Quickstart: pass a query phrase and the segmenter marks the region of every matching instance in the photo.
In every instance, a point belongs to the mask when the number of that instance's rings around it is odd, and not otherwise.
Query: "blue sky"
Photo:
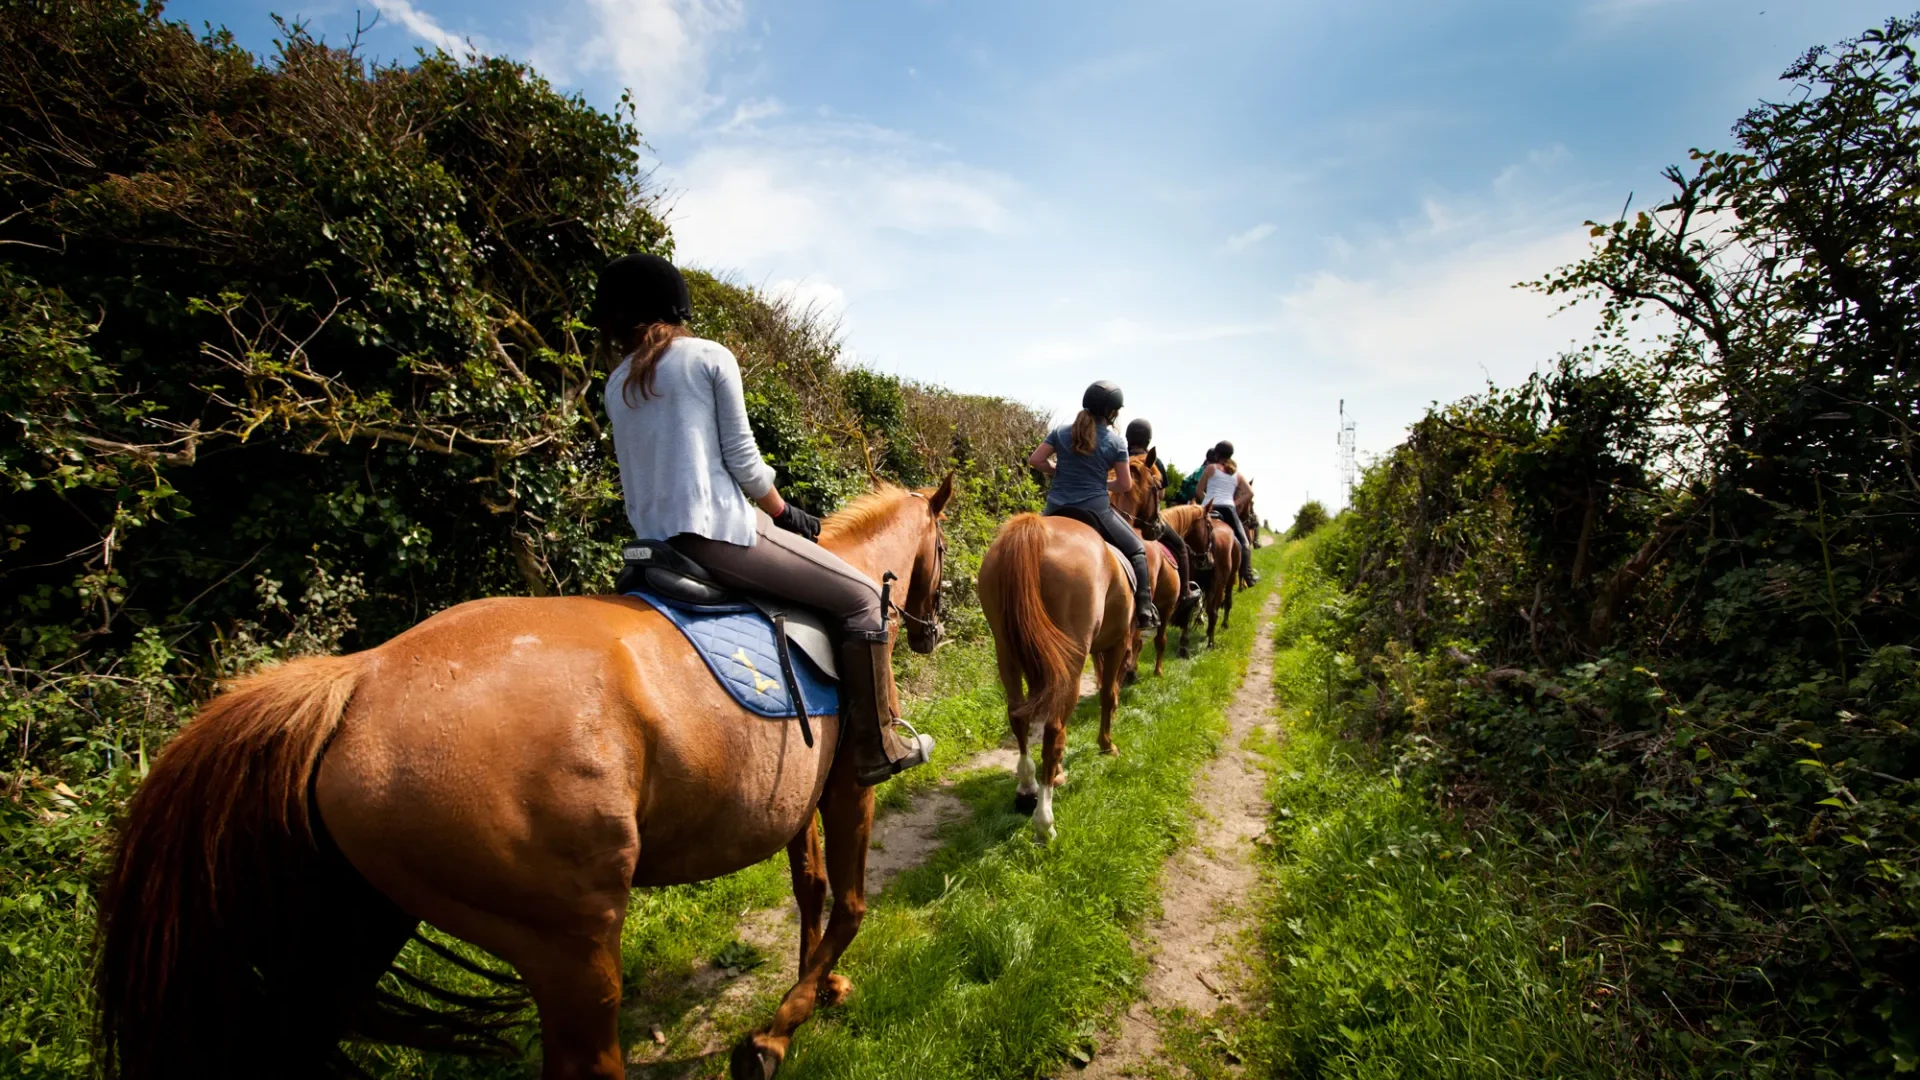
[[[1727,146],[1730,124],[1760,99],[1788,93],[1777,74],[1807,47],[1853,35],[1904,9],[1880,0],[1492,0],[1414,4],[1361,0],[1275,4],[905,0],[887,5],[808,0],[557,0],[537,4],[427,0],[194,0],[169,5],[170,17],[226,25],[258,52],[272,47],[271,12],[304,19],[330,40],[345,39],[359,15],[382,14],[364,46],[385,59],[437,44],[519,57],[603,107],[631,88],[659,181],[669,189],[680,259],[816,303],[841,320],[851,356],[863,364],[960,389],[1018,397],[1068,418],[1089,380],[1112,377],[1156,427],[1163,453],[1186,466],[1217,438],[1232,438],[1268,518],[1284,519],[1306,495],[1337,502],[1336,403],[1357,419],[1361,456],[1389,449],[1428,403],[1517,380],[1587,336],[1589,317],[1512,287],[1580,256],[1585,221],[1660,195],[1659,171],[1695,147]]]

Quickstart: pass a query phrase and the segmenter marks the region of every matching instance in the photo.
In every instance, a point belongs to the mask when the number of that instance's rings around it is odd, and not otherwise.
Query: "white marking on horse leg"
[[[1023,748],[1016,767],[1017,794],[1024,795],[1033,795],[1037,789],[1035,765],[1029,753]]]
[[[1047,784],[1039,786],[1038,801],[1033,817],[1036,844],[1047,845],[1056,835],[1052,806],[1053,784]]]

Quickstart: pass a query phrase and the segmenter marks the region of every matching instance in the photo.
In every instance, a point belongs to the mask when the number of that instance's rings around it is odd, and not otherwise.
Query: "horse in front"
[[[624,1077],[618,1033],[622,928],[631,889],[717,878],[788,849],[800,917],[799,976],[767,1024],[734,1047],[732,1077],[764,1080],[779,1068],[799,1024],[850,989],[833,968],[862,923],[873,789],[858,785],[834,715],[814,716],[813,740],[792,720],[767,720],[736,705],[664,614],[635,597],[495,598],[456,605],[381,645],[352,655],[294,660],[243,679],[209,703],[163,753],[133,799],[103,897],[103,934],[97,981],[104,1060],[124,1080],[167,1077],[310,1076],[338,1063],[343,1036],[430,1038],[435,1021],[378,994],[376,985],[421,921],[496,954],[517,969],[538,1010],[546,1079]],[[915,650],[930,652],[938,636],[942,516],[952,478],[935,490],[878,489],[828,520],[820,542],[878,583],[891,574],[907,584],[903,606]]]

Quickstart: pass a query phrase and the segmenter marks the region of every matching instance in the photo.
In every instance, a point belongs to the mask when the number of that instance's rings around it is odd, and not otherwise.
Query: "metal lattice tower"
[[[1350,506],[1356,471],[1356,423],[1344,412],[1344,399],[1341,398],[1339,427],[1337,439],[1339,480],[1341,486],[1343,507]]]

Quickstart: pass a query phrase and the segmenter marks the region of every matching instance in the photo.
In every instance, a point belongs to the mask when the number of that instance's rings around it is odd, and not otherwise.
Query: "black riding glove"
[[[801,536],[807,540],[817,542],[821,527],[820,520],[789,500],[781,512],[772,519],[777,526]]]

